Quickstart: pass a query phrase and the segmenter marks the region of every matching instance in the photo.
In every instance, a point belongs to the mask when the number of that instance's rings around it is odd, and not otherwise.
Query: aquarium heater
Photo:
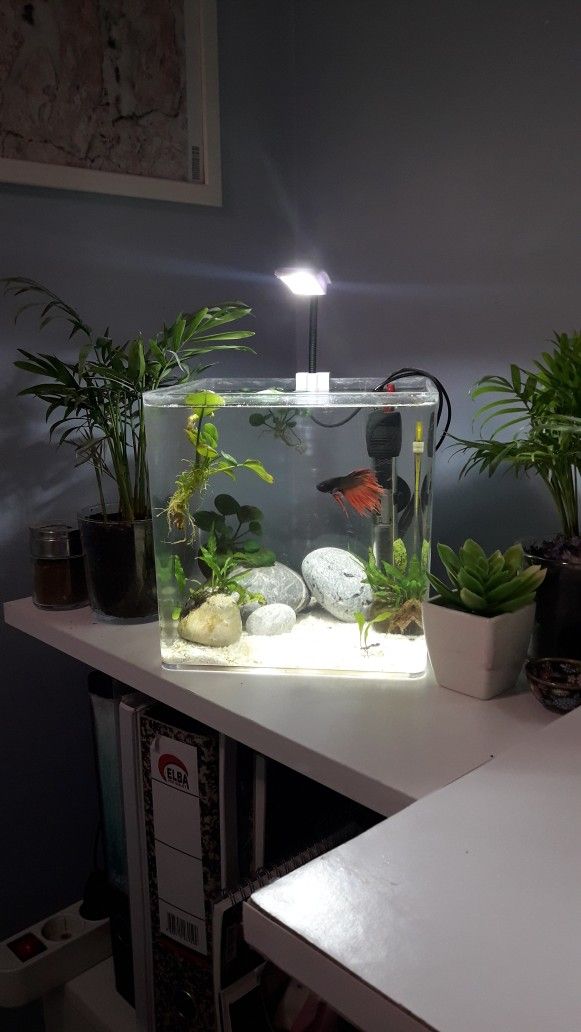
[[[400,455],[402,444],[402,424],[401,413],[396,410],[370,414],[366,427],[366,439],[367,453],[372,460],[377,480],[383,489],[380,512],[373,533],[373,550],[377,561],[384,560],[392,563],[394,539],[397,535],[397,506],[396,502],[397,482],[396,459]]]

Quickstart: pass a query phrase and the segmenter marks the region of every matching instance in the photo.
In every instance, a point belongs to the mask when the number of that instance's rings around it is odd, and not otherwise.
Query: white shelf
[[[45,996],[43,1001],[46,1032],[111,1032],[139,1032],[135,1011],[117,992],[115,987],[113,961],[109,958]]]
[[[160,668],[158,625],[124,626],[98,623],[88,609],[62,613],[41,611],[27,598],[5,605],[6,623],[164,703],[391,817],[364,835],[257,893],[246,907],[246,935],[258,949],[307,984],[367,1032],[414,1032],[427,1026],[442,1032],[489,1032],[491,1028],[522,1032],[581,1029],[577,974],[581,963],[581,896],[577,889],[578,856],[581,852],[581,811],[578,788],[581,771],[581,711],[559,720],[543,709],[525,689],[485,703],[438,688],[431,675],[420,681],[385,681],[347,677],[216,670],[174,673]]]
[[[430,676],[418,681],[371,680],[329,675],[309,676],[262,671],[243,673],[231,670],[174,672],[161,669],[158,624],[124,626],[98,623],[88,608],[64,612],[40,610],[27,598],[4,605],[6,623],[156,699],[317,780],[387,816],[467,773],[554,719],[524,690],[485,703],[439,688]]]
[[[442,1032],[550,1032],[572,1032],[581,1028],[579,977],[581,966],[581,893],[579,889],[579,857],[581,853],[581,708],[468,776],[413,805],[354,840],[257,892],[245,907],[245,936],[256,948],[320,994],[366,1032],[409,1032],[427,1027]]]

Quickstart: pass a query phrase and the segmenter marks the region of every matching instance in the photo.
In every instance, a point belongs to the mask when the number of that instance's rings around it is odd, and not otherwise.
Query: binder
[[[235,791],[238,772],[236,744],[218,732],[161,706],[153,705],[138,715],[142,784],[143,830],[147,865],[153,1004],[153,1020],[148,1027],[158,1032],[215,1032],[212,951],[212,901],[225,889],[236,883],[240,868],[238,850],[241,826],[246,828],[246,838],[250,836],[251,814],[237,815],[239,792]]]
[[[256,889],[359,833],[362,825],[347,807],[341,831],[326,835],[288,859],[255,874],[258,858],[273,856],[272,842],[284,848],[294,839],[294,850],[306,840],[292,826],[298,821],[303,829],[303,798],[308,786],[300,784],[294,799],[290,788],[280,797],[276,792],[269,808],[283,827],[288,816],[289,834],[270,834],[270,851],[265,851],[266,801],[264,758],[213,730],[166,707],[138,696],[122,703],[120,722],[125,816],[138,1027],[141,1032],[245,1032],[244,1022],[252,1012],[256,1032],[268,1027],[260,983],[263,960],[243,942],[242,904]],[[332,806],[322,822],[325,831],[338,825]]]

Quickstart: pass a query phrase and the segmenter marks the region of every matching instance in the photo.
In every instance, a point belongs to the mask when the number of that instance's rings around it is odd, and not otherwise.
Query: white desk
[[[384,681],[325,675],[304,677],[295,673],[219,671],[175,672],[161,670],[158,624],[126,626],[98,623],[88,608],[60,613],[40,610],[28,598],[5,604],[5,622],[53,647],[194,718],[387,816],[472,770],[515,743],[554,720],[525,690],[486,703],[439,688],[430,676],[418,681]]]
[[[578,1032],[581,1028],[581,708],[457,782],[429,796],[357,838],[256,893],[245,907],[245,935],[258,949],[316,991],[367,1032],[407,1032],[427,1027],[442,1032]]]
[[[161,670],[157,625],[123,626],[97,623],[88,609],[64,613],[40,611],[27,598],[4,606],[7,623],[156,699],[390,817],[366,834],[256,894],[246,909],[246,934],[259,950],[310,986],[367,1032],[411,1032],[426,1026],[446,1032],[580,1032],[581,894],[578,887],[581,850],[581,713],[555,719],[524,690],[485,703],[438,688],[430,676],[420,681],[380,681],[343,677],[232,671],[169,672]]]

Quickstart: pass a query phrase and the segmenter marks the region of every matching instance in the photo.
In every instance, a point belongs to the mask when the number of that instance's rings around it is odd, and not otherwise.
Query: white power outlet
[[[0,943],[0,1007],[19,1007],[41,997],[48,991],[63,984],[111,955],[109,919],[90,921],[80,915],[81,900]]]

